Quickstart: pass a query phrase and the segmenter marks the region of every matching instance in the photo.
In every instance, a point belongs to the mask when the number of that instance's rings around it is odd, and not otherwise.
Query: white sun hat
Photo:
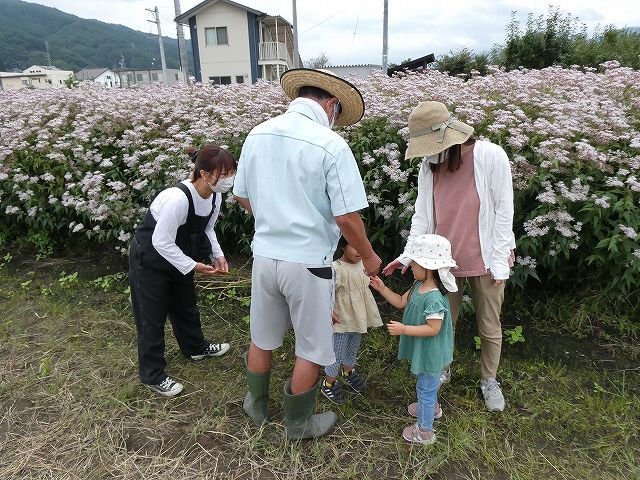
[[[437,270],[440,278],[447,291],[452,292],[457,292],[458,290],[455,278],[449,268],[456,268],[457,264],[452,257],[450,242],[443,236],[432,234],[425,234],[416,237],[413,242],[405,252],[401,255],[400,260],[403,264],[408,264],[411,259],[424,268],[431,270]]]

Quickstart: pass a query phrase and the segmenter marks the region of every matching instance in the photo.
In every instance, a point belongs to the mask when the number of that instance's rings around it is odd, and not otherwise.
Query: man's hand
[[[341,323],[341,320],[337,312],[333,311],[332,314],[332,323],[334,324]]]
[[[209,276],[214,275],[218,272],[218,269],[216,268],[212,265],[208,265],[198,262],[195,267],[195,271],[200,274]]]
[[[371,277],[372,276],[376,276],[379,272],[382,262],[380,258],[377,254],[373,253],[371,255],[362,259],[364,266],[364,270],[366,275]]]
[[[401,268],[401,274],[405,274],[409,267],[403,264],[397,259],[390,262],[387,266],[386,265],[382,271],[382,273],[386,276],[388,276],[392,274],[397,268]]]
[[[403,323],[394,321],[390,321],[387,325],[387,328],[391,336],[397,336],[401,335],[405,333],[406,327]]]

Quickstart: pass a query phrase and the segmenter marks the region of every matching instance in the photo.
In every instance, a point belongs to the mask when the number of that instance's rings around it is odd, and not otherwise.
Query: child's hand
[[[377,276],[374,276],[370,277],[370,286],[376,290],[376,291],[381,292],[385,287],[385,285],[383,281]]]
[[[391,336],[396,336],[404,334],[406,327],[403,323],[394,321],[391,321],[386,325],[389,332]]]

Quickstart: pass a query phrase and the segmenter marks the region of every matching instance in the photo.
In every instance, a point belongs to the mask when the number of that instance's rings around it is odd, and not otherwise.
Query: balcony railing
[[[259,60],[263,62],[271,62],[278,61],[287,62],[288,67],[293,65],[286,45],[280,42],[263,42],[259,44]]]

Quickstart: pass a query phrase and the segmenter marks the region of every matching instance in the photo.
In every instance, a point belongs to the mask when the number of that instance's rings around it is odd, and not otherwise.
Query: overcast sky
[[[577,17],[592,31],[597,26],[640,27],[640,0],[399,0],[389,0],[389,63],[398,63],[407,58],[416,58],[429,53],[441,54],[464,47],[477,51],[488,51],[494,44],[503,42],[505,27],[513,10],[524,24],[528,13],[545,14],[550,3],[560,8],[561,12]],[[381,63],[383,0],[297,0],[297,8],[300,54],[305,61],[324,52],[332,65],[344,64]],[[163,35],[175,37],[174,0],[28,0],[79,16],[124,25],[137,30],[155,33],[156,26],[146,21],[151,17],[145,8],[159,7]],[[237,0],[242,4],[272,15],[280,15],[292,22],[292,0]],[[198,4],[200,0],[181,0],[182,13]]]

